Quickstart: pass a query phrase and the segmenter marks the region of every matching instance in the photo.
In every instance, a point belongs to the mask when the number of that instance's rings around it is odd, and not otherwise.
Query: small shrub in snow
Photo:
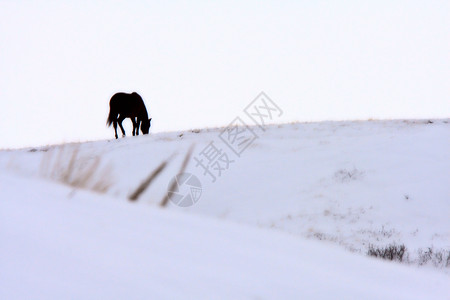
[[[382,248],[384,247],[376,247],[373,245],[369,245],[369,249],[368,250],[367,255],[384,259],[388,260],[392,260],[402,262],[404,258],[404,256],[407,250],[404,244],[400,245],[392,244]]]
[[[396,233],[395,229],[385,229],[384,225],[383,225],[381,230],[379,232],[382,236],[386,238],[390,238]]]
[[[418,252],[418,264],[421,265],[425,265],[431,263],[436,267],[450,267],[450,250],[439,249],[435,249],[431,247],[430,247],[426,249],[428,250],[419,249]]]
[[[335,172],[334,175],[335,180],[339,181],[340,182],[347,182],[360,179],[364,176],[364,172],[354,168],[353,170],[341,169]]]
[[[430,265],[439,268],[450,268],[450,250],[440,249],[434,249],[433,247],[429,247],[424,250],[419,248],[417,258],[410,260],[407,248],[403,244],[401,245],[392,244],[385,247],[375,247],[374,245],[370,245],[368,250],[367,255],[374,257],[377,257],[388,260],[393,260],[402,262],[418,264],[419,266]]]

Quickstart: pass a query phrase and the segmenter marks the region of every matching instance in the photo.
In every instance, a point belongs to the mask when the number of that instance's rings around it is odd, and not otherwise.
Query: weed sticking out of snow
[[[450,266],[450,250],[440,249],[435,249],[432,247],[430,247],[425,250],[421,249],[418,250],[418,264],[421,265],[426,265],[430,264],[436,267],[444,268],[449,268]]]
[[[411,259],[409,251],[404,244],[399,245],[395,243],[385,246],[381,246],[369,245],[366,255],[387,260],[402,262],[409,264],[415,264],[421,266],[430,265],[437,268],[450,268],[450,250],[440,249],[436,249],[433,247],[429,247],[426,249],[418,249],[417,254],[415,259]]]
[[[372,245],[369,245],[369,249],[368,250],[367,255],[388,260],[398,261],[401,262],[403,261],[406,250],[406,248],[404,244],[400,245],[392,244],[385,247],[376,247]]]
[[[341,169],[335,172],[334,177],[335,180],[339,182],[345,183],[346,182],[355,181],[363,178],[364,176],[364,172],[359,170],[355,168],[351,170],[345,169]]]

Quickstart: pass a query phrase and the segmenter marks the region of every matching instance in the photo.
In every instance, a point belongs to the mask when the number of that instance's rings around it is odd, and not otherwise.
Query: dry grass
[[[130,202],[131,201],[136,201],[145,190],[150,186],[153,181],[166,167],[169,162],[170,162],[174,155],[173,155],[164,161],[143,181],[129,197]]]
[[[194,149],[194,145],[192,145],[188,151],[183,162],[179,172],[177,173],[179,174],[184,173],[185,170],[188,164],[191,157],[192,153]],[[167,205],[169,198],[169,196],[167,192],[165,196],[162,200],[160,204],[161,207],[165,207]],[[172,192],[175,188],[176,183],[175,180],[171,186],[170,186],[168,190]]]
[[[167,166],[176,154],[172,154],[172,155],[160,164],[157,168],[153,170],[145,180],[141,182],[141,183],[128,198],[131,201],[137,201],[141,195],[145,192],[152,183],[161,173]],[[179,173],[183,173],[187,166],[193,151],[193,144],[188,151],[182,164],[181,169]],[[167,204],[169,199],[167,193],[159,205],[164,208]]]
[[[111,173],[111,169],[110,165],[101,167],[101,156],[92,156],[94,157],[80,155],[80,150],[79,146],[71,147],[65,146],[61,146],[52,149],[44,154],[40,167],[40,174],[44,177],[59,181],[76,188],[86,189],[101,193],[106,193],[113,183],[110,175]]]
[[[48,178],[62,182],[77,189],[86,189],[101,193],[107,192],[113,183],[110,175],[112,171],[110,165],[102,165],[100,156],[94,156],[80,155],[80,145],[72,146],[65,145],[49,149],[43,156],[40,166],[40,172],[42,177]],[[140,197],[163,171],[174,157],[174,153],[164,161],[155,169],[148,176],[128,197],[130,201],[137,201]],[[179,173],[183,173],[187,167],[195,145],[192,145],[186,154],[180,169]],[[169,199],[167,194],[160,203],[160,207],[165,207]]]

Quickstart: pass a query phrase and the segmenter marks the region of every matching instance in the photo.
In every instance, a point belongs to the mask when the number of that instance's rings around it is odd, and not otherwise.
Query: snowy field
[[[51,298],[146,298],[313,299],[450,299],[449,267],[445,260],[450,248],[450,158],[450,120],[386,121],[301,123],[269,126],[264,130],[252,126],[256,138],[238,157],[220,138],[223,128],[165,133],[121,139],[4,151],[0,152],[0,299]],[[186,153],[193,144],[194,151],[186,170],[199,178],[202,185],[202,195],[194,206],[181,208],[169,202],[166,208],[159,207],[172,177],[178,173]],[[219,173],[210,168],[215,180],[196,163],[212,143],[229,158],[230,165]],[[367,256],[369,247],[385,247],[389,245],[404,245],[407,249],[402,262],[389,262]],[[142,181],[166,159],[169,163],[136,202],[126,200]],[[444,256],[441,262],[435,257],[436,253]]]

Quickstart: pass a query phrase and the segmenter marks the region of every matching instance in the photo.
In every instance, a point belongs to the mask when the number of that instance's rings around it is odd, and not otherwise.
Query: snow
[[[356,256],[334,246],[300,239],[291,235],[175,212],[136,205],[84,192],[78,192],[70,198],[71,189],[36,180],[27,180],[2,173],[2,195],[8,195],[9,199],[2,198],[0,211],[2,244],[0,252],[2,270],[0,274],[0,295],[1,299],[50,298],[107,298],[112,299],[135,298],[204,298],[224,297],[232,299],[266,298],[367,299],[440,299],[449,291],[447,277],[434,272],[414,269]]]
[[[370,258],[364,255],[369,244],[386,245],[392,242],[405,244],[413,260],[418,250],[432,246],[438,249],[450,249],[450,189],[448,182],[450,135],[448,120],[435,120],[431,123],[421,121],[324,122],[320,123],[273,125],[265,131],[254,128],[259,137],[240,157],[235,157],[218,138],[221,129],[205,129],[198,132],[176,132],[114,140],[65,145],[63,151],[54,146],[0,152],[0,299],[51,298],[151,298],[310,299],[450,299],[448,271],[430,266],[407,265]],[[164,209],[158,207],[170,180],[178,171],[187,149],[195,142],[194,157],[213,140],[236,161],[213,183],[192,160],[187,169],[201,180],[203,188],[202,197],[193,207],[181,208],[171,204]],[[110,180],[115,183],[103,194],[64,185],[57,181],[59,171],[69,163],[72,149],[79,149],[79,165],[101,157],[100,169],[91,180]],[[131,203],[125,199],[147,175],[174,152],[175,158],[137,202]]]

